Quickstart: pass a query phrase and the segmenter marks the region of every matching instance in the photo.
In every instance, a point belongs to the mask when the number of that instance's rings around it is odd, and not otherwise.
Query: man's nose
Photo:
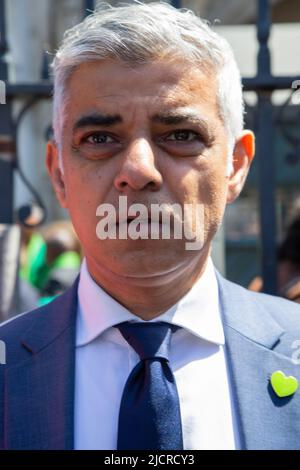
[[[122,164],[114,183],[117,189],[122,192],[126,192],[129,188],[136,191],[138,190],[147,189],[154,191],[159,190],[162,184],[162,176],[156,166],[154,152],[152,146],[146,138],[138,138],[127,147],[122,157]]]

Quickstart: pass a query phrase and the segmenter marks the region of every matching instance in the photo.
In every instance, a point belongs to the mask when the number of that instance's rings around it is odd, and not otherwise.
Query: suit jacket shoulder
[[[294,333],[298,331],[300,332],[300,305],[296,303],[278,296],[275,296],[251,291],[237,284],[225,279],[218,273],[217,274],[219,281],[222,285],[223,295],[225,290],[228,298],[230,295],[231,301],[240,311],[241,320],[244,320],[245,313],[256,316],[257,308],[263,311],[286,330],[290,330]],[[244,307],[250,303],[254,308],[250,310]]]
[[[287,377],[292,376],[300,382],[300,305],[275,296],[251,292],[226,280],[217,273],[227,356],[235,407],[238,416],[240,436],[243,449],[263,449],[267,450],[286,449],[300,449],[300,389],[289,395],[282,397],[278,396],[272,387],[270,379],[274,371],[282,371]]]
[[[73,443],[73,416],[75,360],[75,334],[77,303],[77,289],[79,277],[72,287],[48,304],[44,306],[22,314],[0,325],[0,340],[4,341],[6,348],[6,364],[0,366],[0,449],[72,449]]]
[[[21,314],[0,324],[0,339],[6,344],[7,365],[12,366],[15,362],[20,360],[20,353],[25,349],[32,353],[32,347],[39,348],[44,344],[46,346],[60,334],[70,325],[75,315],[74,308],[77,298],[77,280],[74,285],[65,292],[57,297],[50,303]]]

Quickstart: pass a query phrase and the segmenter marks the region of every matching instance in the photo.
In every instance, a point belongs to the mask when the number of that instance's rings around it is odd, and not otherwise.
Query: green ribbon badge
[[[272,373],[271,378],[271,384],[274,391],[279,397],[286,397],[294,394],[298,388],[298,381],[295,377],[291,376],[287,376],[281,371],[276,371]]]

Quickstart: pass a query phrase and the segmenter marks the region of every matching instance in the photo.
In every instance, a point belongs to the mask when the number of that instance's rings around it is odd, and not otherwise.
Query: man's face
[[[208,252],[211,241],[222,219],[226,203],[235,199],[241,189],[251,158],[247,156],[245,139],[249,141],[249,135],[244,136],[238,146],[235,170],[232,180],[226,176],[227,164],[228,136],[218,112],[217,85],[213,74],[206,75],[199,70],[183,63],[154,62],[131,70],[120,62],[106,61],[87,62],[78,67],[72,75],[68,84],[68,90],[62,134],[61,147],[65,175],[60,175],[57,149],[53,143],[48,144],[47,166],[61,205],[67,208],[88,260],[117,274],[135,277],[157,276],[175,269]],[[164,203],[185,205],[202,204],[204,211],[204,246],[199,252],[186,250],[186,239],[150,239],[100,240],[95,233],[99,218],[96,214],[97,207],[105,203],[111,204],[118,209],[119,196],[127,196],[127,206],[136,203],[144,204],[150,210],[151,205]],[[99,115],[120,116],[110,122],[100,123]],[[170,114],[183,116],[182,122],[170,118]],[[187,114],[193,114],[197,119],[183,118]]]

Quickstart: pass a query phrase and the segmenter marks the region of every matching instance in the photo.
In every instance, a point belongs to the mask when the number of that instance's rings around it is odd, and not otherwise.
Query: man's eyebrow
[[[113,115],[97,113],[92,113],[94,114],[85,115],[81,117],[77,120],[73,126],[73,133],[74,133],[81,128],[91,126],[102,126],[109,127],[115,125],[115,124],[123,122],[122,116],[118,115]]]
[[[207,121],[200,116],[197,112],[189,111],[184,111],[180,112],[176,111],[169,111],[153,115],[151,119],[154,123],[155,122],[161,123],[167,125],[173,125],[180,124],[186,122],[201,125],[208,125]]]
[[[209,125],[207,121],[200,116],[197,112],[189,111],[184,111],[180,112],[176,111],[167,111],[155,114],[149,119],[153,122],[162,124],[167,125],[174,125],[183,123],[187,123],[194,124],[198,125],[205,130],[209,131]],[[75,123],[73,127],[73,133],[80,129],[84,127],[93,126],[98,126],[111,127],[115,125],[123,122],[122,116],[117,114],[114,115],[98,113],[92,113],[92,114],[81,116]]]

